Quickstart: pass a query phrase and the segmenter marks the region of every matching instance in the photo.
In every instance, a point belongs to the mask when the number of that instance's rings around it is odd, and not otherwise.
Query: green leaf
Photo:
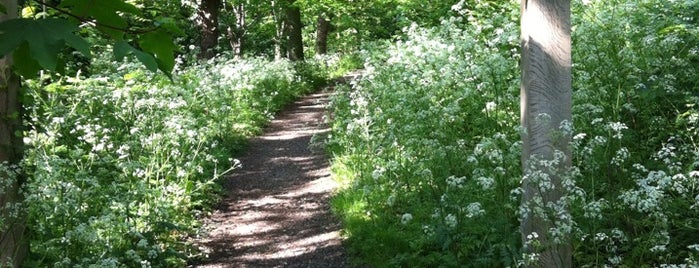
[[[97,28],[111,37],[116,40],[121,40],[124,35],[124,31],[129,27],[127,20],[120,15],[120,13],[128,13],[136,15],[140,14],[140,10],[136,7],[121,0],[63,0],[60,6],[71,10],[71,13],[83,18],[91,18],[97,21]]]
[[[176,22],[173,18],[165,17],[157,17],[155,21],[156,26],[160,27],[175,35],[184,36],[185,32],[178,27]]]
[[[122,0],[63,0],[60,5],[60,7],[69,8],[74,15],[81,16],[94,16],[95,13],[99,14],[110,13],[117,14],[118,12],[122,12],[137,15],[141,14],[140,10],[135,6]]]
[[[18,48],[23,44],[28,44],[29,53],[21,60],[31,59],[35,60],[43,68],[49,70],[55,70],[57,63],[59,54],[66,44],[75,49],[87,57],[90,58],[89,44],[82,38],[74,34],[78,27],[63,19],[43,19],[39,20],[27,19],[14,19],[0,23],[0,56],[5,55]]]
[[[118,41],[114,44],[113,48],[113,52],[114,56],[117,61],[123,60],[124,57],[130,54],[133,48],[133,47],[128,44],[127,42],[123,41]]]
[[[0,57],[4,56],[8,54],[15,49],[21,45],[24,39],[20,31],[13,31],[14,29],[21,30],[22,25],[22,21],[18,19],[13,19],[0,23]]]
[[[175,47],[171,36],[161,29],[157,31],[147,33],[140,36],[139,43],[143,51],[148,52],[154,55],[158,64],[158,68],[167,74],[171,73],[174,67],[174,53]]]
[[[28,43],[23,43],[19,48],[14,51],[13,55],[13,66],[16,72],[21,75],[27,78],[35,78],[41,68],[40,64],[32,57]]]
[[[682,24],[677,24],[679,25],[674,25],[666,27],[660,30],[659,33],[665,35],[665,34],[674,33],[680,33],[687,32],[687,28],[686,25]]]
[[[7,14],[6,7],[5,9],[4,5],[0,4],[0,13],[5,14]]]
[[[32,57],[45,69],[50,70],[55,70],[57,63],[57,55],[60,51],[63,44],[58,40],[51,39],[51,35],[37,34],[42,32],[28,32],[25,36],[26,41],[29,45],[30,52]]]
[[[124,41],[118,41],[114,44],[113,51],[114,55],[117,60],[121,60],[125,57],[132,54],[142,63],[146,66],[147,69],[153,72],[157,72],[158,68],[158,64],[154,56],[146,53],[135,48],[126,42]]]

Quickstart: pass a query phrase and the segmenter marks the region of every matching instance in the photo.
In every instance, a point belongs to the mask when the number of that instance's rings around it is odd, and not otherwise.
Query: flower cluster
[[[71,83],[59,82],[41,85],[51,77],[26,82],[28,95],[34,105],[30,106],[25,141],[27,148],[24,166],[29,178],[26,188],[26,205],[28,209],[33,265],[64,267],[170,267],[184,265],[183,255],[196,254],[185,239],[197,230],[198,218],[216,198],[217,181],[225,173],[240,165],[229,153],[240,149],[245,139],[256,133],[285,104],[313,88],[299,77],[300,69],[287,61],[270,62],[262,59],[220,60],[189,66],[179,66],[172,81],[163,76],[144,72],[137,63],[111,63],[119,69]]]
[[[519,81],[516,22],[518,15],[517,3],[497,4],[491,1],[460,1],[451,7],[456,16],[443,18],[441,27],[426,29],[414,24],[404,29],[403,37],[383,51],[369,53],[365,64],[366,76],[350,88],[341,88],[333,101],[333,131],[329,144],[335,156],[333,173],[349,182],[336,200],[336,209],[346,219],[350,240],[366,260],[390,261],[395,266],[434,266],[466,263],[476,266],[497,266],[534,265],[540,258],[536,251],[521,252],[524,246],[542,249],[552,246],[544,243],[576,241],[573,254],[576,267],[643,266],[687,267],[697,263],[697,218],[699,214],[699,145],[699,100],[696,93],[699,44],[696,29],[699,22],[688,14],[699,9],[696,1],[623,0],[602,5],[600,1],[575,2],[573,9],[573,120],[560,125],[556,134],[571,138],[572,157],[560,152],[528,162],[522,171],[519,119]],[[519,234],[519,217],[531,215],[549,219],[550,228],[536,234]],[[555,203],[543,198],[528,198],[522,207],[522,178],[533,183],[524,186],[545,193],[557,188],[566,190]],[[478,13],[483,6],[498,6],[500,13]],[[536,118],[543,124],[552,118],[543,113]]]

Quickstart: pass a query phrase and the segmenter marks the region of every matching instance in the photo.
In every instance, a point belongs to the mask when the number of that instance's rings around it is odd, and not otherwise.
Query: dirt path
[[[208,251],[209,258],[203,263],[193,267],[345,267],[347,263],[342,244],[339,221],[330,213],[328,199],[336,184],[330,177],[327,158],[320,152],[314,152],[309,149],[311,136],[329,131],[322,120],[330,92],[320,92],[305,97],[284,110],[271,124],[263,135],[252,140],[247,153],[240,160],[243,166],[234,172],[225,185],[229,192],[212,216],[205,224],[208,235],[197,242]]]

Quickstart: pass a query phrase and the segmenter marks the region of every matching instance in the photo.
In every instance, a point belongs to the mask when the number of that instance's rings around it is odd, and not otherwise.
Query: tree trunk
[[[275,21],[275,29],[276,31],[274,43],[275,43],[274,50],[274,54],[275,60],[280,60],[285,53],[284,49],[286,41],[286,20],[284,14],[285,14],[284,9],[285,10],[284,4],[277,1],[271,1],[272,10],[272,14]]]
[[[317,23],[316,38],[316,55],[322,55],[327,54],[327,40],[330,28],[330,23],[323,15],[319,15]]]
[[[207,59],[212,57],[216,54],[212,50],[217,44],[220,33],[218,22],[221,4],[221,0],[201,0],[197,14],[197,20],[201,32],[200,49],[199,57]]]
[[[25,223],[22,215],[23,211],[18,211],[22,208],[21,204],[23,198],[19,190],[22,182],[21,175],[11,175],[3,169],[0,173],[0,267],[10,261],[13,267],[19,267],[22,260],[27,251],[27,244],[24,238]],[[19,101],[20,87],[19,79],[11,70],[12,61],[10,55],[0,59],[0,162],[5,168],[9,167],[14,171],[22,156],[21,117],[21,106]],[[0,22],[17,17],[17,0],[1,0],[0,3],[6,8],[7,14],[0,14]]]
[[[572,123],[571,54],[570,23],[570,0],[521,0],[521,42],[522,49],[521,118],[524,131],[522,135],[523,142],[522,163],[524,172],[522,204],[523,212],[521,226],[521,232],[525,253],[538,255],[538,261],[527,265],[534,267],[571,267],[572,252],[568,230],[561,236],[553,236],[549,228],[560,228],[569,223],[570,217],[563,199],[566,193],[561,183],[571,165],[571,153],[569,145],[572,133],[560,127],[565,122]],[[545,167],[541,161],[554,161],[554,167]],[[559,205],[557,211],[553,212],[550,203]],[[543,208],[546,213],[537,213],[537,208]]]
[[[293,5],[294,0],[291,0],[285,11],[286,17],[287,34],[288,42],[287,54],[288,58],[292,61],[303,61],[304,59],[302,31],[301,13],[299,7],[294,5]]]
[[[230,44],[235,57],[237,58],[241,58],[243,53],[243,38],[245,34],[247,25],[246,24],[246,16],[244,3],[239,3],[234,6],[233,11],[235,13],[236,23],[234,27],[228,27],[227,31]]]

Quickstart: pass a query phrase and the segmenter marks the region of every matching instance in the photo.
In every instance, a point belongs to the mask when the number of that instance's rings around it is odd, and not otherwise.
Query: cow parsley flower
[[[404,213],[401,217],[401,223],[405,225],[406,224],[410,222],[413,218],[413,215],[409,213]]]
[[[445,224],[450,228],[455,228],[457,224],[457,217],[453,214],[448,214],[445,218]]]

